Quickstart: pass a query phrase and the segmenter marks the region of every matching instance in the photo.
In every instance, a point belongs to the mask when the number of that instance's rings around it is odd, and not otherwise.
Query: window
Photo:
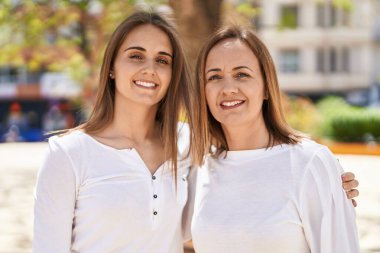
[[[351,66],[350,68],[351,62],[350,49],[346,47],[341,48],[318,48],[316,51],[316,71],[322,73],[338,73],[346,72],[346,73],[351,71]]]
[[[334,27],[339,25],[344,26],[349,26],[351,21],[351,15],[350,11],[341,7],[338,8],[331,3],[317,3],[317,14],[316,19],[317,17],[317,21],[316,23],[318,27],[324,27],[322,28],[330,27]]]
[[[335,48],[330,48],[329,53],[330,68],[330,72],[336,72],[338,71],[337,64],[337,52]]]
[[[326,6],[320,3],[317,6],[317,26],[320,27],[326,27],[326,19],[327,21],[326,12]]]
[[[342,10],[342,25],[346,27],[349,27],[351,24],[351,19],[350,12],[346,10]]]
[[[40,79],[43,72],[42,70],[38,71],[32,72],[27,71],[25,68],[19,67],[3,66],[5,67],[0,67],[0,83],[18,83],[29,84],[38,83]]]
[[[350,52],[349,48],[343,48],[342,51],[342,71],[345,72],[350,72]]]
[[[330,11],[329,20],[329,27],[333,27],[337,25],[338,21],[337,19],[338,17],[338,9],[331,4],[328,7],[329,13]]]
[[[317,72],[325,73],[327,69],[326,64],[326,53],[324,48],[318,48],[316,52],[317,53],[316,57],[317,61]]]
[[[282,50],[280,53],[280,71],[284,73],[294,73],[299,72],[299,65],[300,67],[299,60],[299,51],[297,50]]]
[[[1,67],[0,70],[0,83],[16,83],[17,81],[18,73],[18,69],[13,67]]]
[[[257,1],[251,1],[251,3],[250,5],[253,9],[256,14],[251,18],[251,23],[255,29],[255,30],[259,30],[261,29],[263,24],[262,23],[262,8],[260,2],[256,0]]]
[[[282,6],[281,7],[281,17],[279,26],[282,28],[297,28],[298,24],[298,6],[296,5],[284,5]]]

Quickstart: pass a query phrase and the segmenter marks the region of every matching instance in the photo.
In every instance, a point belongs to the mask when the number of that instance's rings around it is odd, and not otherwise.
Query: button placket
[[[151,177],[152,189],[152,214],[153,226],[154,228],[157,224],[157,221],[159,213],[158,202],[158,191],[160,180],[156,175],[154,175]]]

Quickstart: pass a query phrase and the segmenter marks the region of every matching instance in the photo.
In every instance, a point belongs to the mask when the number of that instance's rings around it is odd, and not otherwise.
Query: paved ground
[[[0,144],[0,253],[31,253],[32,232],[33,198],[33,190],[37,171],[42,161],[47,145],[42,143],[35,144]],[[349,170],[354,172],[361,183],[360,188],[361,195],[357,200],[359,205],[357,208],[358,226],[362,253],[380,253],[380,157],[370,156],[359,156],[341,155],[339,158],[345,170]]]

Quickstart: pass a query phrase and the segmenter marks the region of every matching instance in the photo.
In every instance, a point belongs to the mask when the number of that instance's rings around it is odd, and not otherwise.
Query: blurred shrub
[[[318,132],[320,136],[323,136],[332,138],[332,131],[331,123],[332,119],[337,117],[337,115],[350,110],[350,106],[345,102],[345,100],[339,97],[330,97],[330,96],[323,99],[319,102],[318,101],[317,108],[318,111],[321,115],[321,120]]]
[[[359,142],[380,141],[380,109],[360,108],[351,106],[345,102],[342,98],[334,97],[328,97],[318,102],[317,108],[322,116],[322,120],[320,130],[323,135],[339,141],[352,142]]]
[[[341,141],[367,142],[372,141],[380,141],[380,111],[362,109],[358,109],[348,113],[344,113],[336,117],[332,118],[331,123],[332,135],[334,139]]]
[[[289,97],[283,96],[283,103],[284,105],[286,118],[288,123],[295,129],[305,133],[310,134],[314,136],[318,136],[320,135],[318,130],[321,120],[320,114],[316,107],[310,99],[302,97]]]

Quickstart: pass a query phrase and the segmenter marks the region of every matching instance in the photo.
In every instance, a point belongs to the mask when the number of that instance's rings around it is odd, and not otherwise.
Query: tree
[[[104,51],[104,46],[115,26],[131,12],[135,3],[134,1],[88,0],[47,0],[21,1],[1,0],[0,5],[0,28],[2,32],[0,42],[0,65],[26,65],[29,71],[68,71],[73,78],[88,84],[93,81],[101,58],[100,52]]]
[[[173,10],[174,16],[178,25],[178,30],[183,41],[185,49],[192,66],[193,65],[198,53],[199,49],[206,38],[221,24],[222,0],[169,0],[169,4]]]

